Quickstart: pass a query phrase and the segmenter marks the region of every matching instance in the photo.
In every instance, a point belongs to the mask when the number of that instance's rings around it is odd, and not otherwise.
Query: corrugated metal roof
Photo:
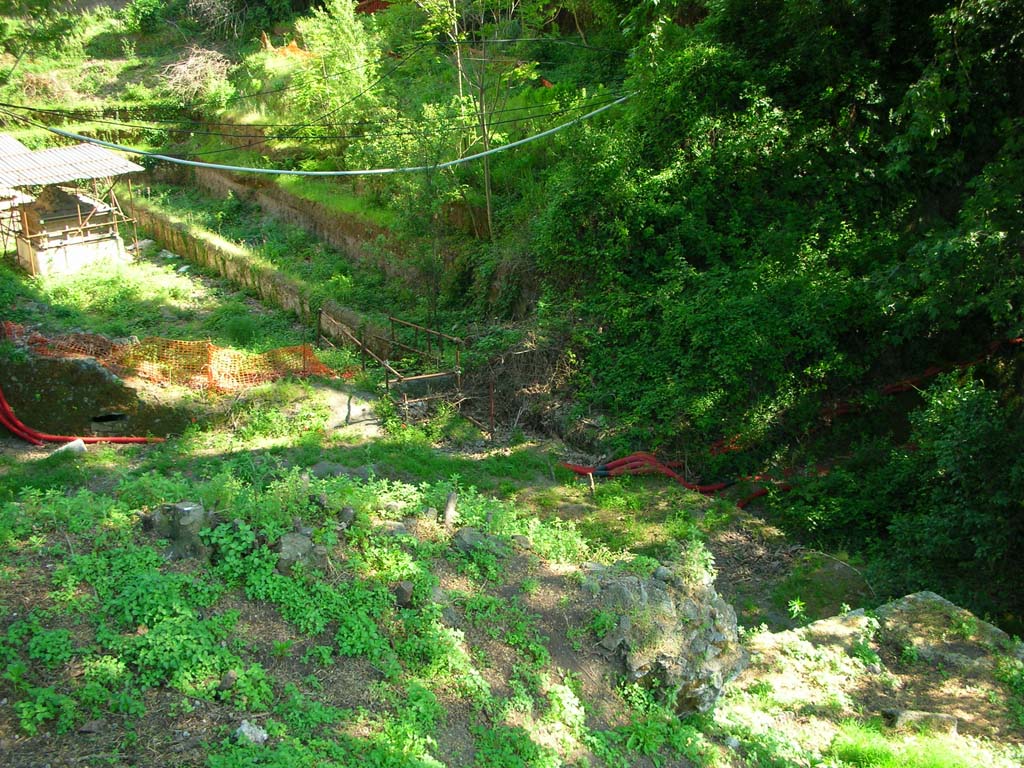
[[[83,143],[74,146],[48,149],[31,152],[6,155],[0,153],[0,186],[15,187],[56,184],[78,180],[112,177],[145,170],[141,167],[99,146]]]
[[[0,157],[10,155],[31,152],[28,148],[11,135],[4,133],[0,133]]]

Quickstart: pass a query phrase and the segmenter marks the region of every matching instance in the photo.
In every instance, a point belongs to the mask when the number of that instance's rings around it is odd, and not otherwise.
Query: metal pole
[[[134,203],[133,188],[131,179],[129,176],[128,181],[129,198],[132,217],[134,244],[134,251],[137,257],[139,251],[139,243],[137,221],[137,216]]]

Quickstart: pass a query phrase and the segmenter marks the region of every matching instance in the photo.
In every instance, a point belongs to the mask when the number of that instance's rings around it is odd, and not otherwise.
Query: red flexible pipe
[[[13,414],[9,413],[9,408],[4,400],[0,405],[0,425],[7,429],[13,435],[34,445],[39,446],[43,445],[42,441],[19,428],[16,421],[11,421]]]
[[[99,437],[93,436],[81,437],[54,435],[39,432],[23,424],[17,417],[7,401],[0,387],[0,424],[16,436],[38,446],[46,442],[71,442],[79,439],[88,444],[104,443],[127,444],[141,444],[159,442],[164,442],[166,438],[150,437]]]
[[[793,485],[786,482],[778,482],[770,476],[760,475],[741,477],[738,481],[699,485],[691,483],[648,452],[636,452],[627,456],[593,467],[561,462],[563,466],[580,475],[595,475],[603,477],[614,477],[625,475],[662,474],[673,479],[688,489],[711,495],[738,482],[773,482],[779,490],[790,491]],[[913,389],[923,381],[952,368],[963,369],[982,362],[983,358],[948,366],[931,366],[917,376],[905,379],[880,388],[881,394],[895,394]],[[708,448],[713,456],[739,450],[743,447],[738,436],[716,440]],[[859,410],[858,403],[840,402],[821,408],[821,416],[832,417]],[[1024,344],[1024,336],[992,343],[987,350],[989,355],[993,354],[1005,345],[1012,346]],[[742,509],[755,499],[768,495],[768,487],[761,487],[736,504]],[[819,476],[828,473],[828,468],[817,464],[816,469]],[[783,472],[786,477],[791,477],[796,471],[788,469]]]
[[[673,479],[688,489],[703,493],[710,494],[728,487],[731,483],[719,483],[700,485],[691,483],[662,463],[651,454],[643,452],[636,453],[593,467],[571,464],[563,461],[562,465],[578,474],[583,475],[595,474],[599,476],[610,476],[615,477],[627,474],[631,475],[644,474],[662,474]]]

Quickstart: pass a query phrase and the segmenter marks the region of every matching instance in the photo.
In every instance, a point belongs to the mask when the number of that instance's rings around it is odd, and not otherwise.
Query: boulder
[[[349,506],[345,506],[338,512],[336,524],[339,531],[343,531],[351,527],[356,517],[356,513],[353,507]]]
[[[507,546],[501,539],[484,533],[473,527],[465,527],[456,531],[452,539],[452,546],[459,551],[467,555],[479,548],[499,554],[507,554]]]
[[[402,522],[391,520],[375,520],[373,523],[375,533],[386,536],[404,536],[411,535],[406,525]]]
[[[262,745],[268,740],[269,736],[268,732],[260,726],[252,724],[247,720],[242,720],[241,724],[234,733],[236,741],[240,743],[246,742],[256,745]]]
[[[212,550],[200,539],[200,532],[215,526],[215,515],[196,502],[183,501],[176,503],[163,505],[150,515],[143,517],[143,529],[154,533],[159,538],[168,540],[171,544],[165,555],[170,559],[182,559],[192,557],[208,561]]]
[[[311,537],[303,533],[295,532],[284,534],[274,547],[279,555],[277,566],[278,571],[283,574],[289,574],[296,563],[300,563],[306,567],[321,569],[325,566],[327,553],[325,548],[314,543]]]
[[[693,571],[678,564],[667,563],[651,577],[638,576],[615,569],[592,569],[590,576],[597,584],[597,601],[601,609],[619,615],[617,626],[603,638],[600,645],[606,650],[620,654],[630,678],[656,684],[679,714],[706,711],[713,705],[725,686],[746,666],[747,656],[739,642],[735,610],[713,590],[713,573],[693,575]]]
[[[912,710],[897,710],[884,710],[883,715],[891,726],[897,730],[912,731],[919,731],[924,730],[929,732],[956,735],[958,728],[958,721],[956,717],[950,714]]]
[[[86,453],[87,449],[86,445],[82,439],[79,438],[68,442],[56,449],[53,453],[62,453],[79,454]]]
[[[392,589],[392,593],[395,597],[396,601],[396,605],[400,608],[408,608],[412,606],[413,602],[414,585],[410,581],[402,580],[393,585]]]
[[[900,648],[912,648],[918,657],[927,662],[965,671],[988,673],[994,668],[993,650],[1005,653],[1024,660],[1024,645],[1015,641],[1005,632],[933,592],[920,591],[881,606],[874,611],[881,623],[882,635],[890,644]]]

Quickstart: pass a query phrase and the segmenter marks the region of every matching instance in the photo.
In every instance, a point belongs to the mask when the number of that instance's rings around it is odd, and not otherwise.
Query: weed
[[[573,650],[578,653],[582,651],[584,647],[583,642],[588,633],[587,629],[578,627],[571,627],[566,630],[566,638]]]
[[[642,578],[649,578],[661,564],[657,559],[641,555],[636,555],[630,560],[617,562],[615,568],[620,571],[634,574]]]
[[[71,697],[58,693],[51,688],[33,688],[28,691],[28,698],[13,704],[21,727],[28,735],[36,735],[40,726],[50,721],[56,721],[57,733],[66,733],[73,728],[78,712],[77,704]]]
[[[907,644],[901,648],[899,657],[901,662],[902,663],[909,666],[917,663],[920,659],[920,655],[917,647],[912,644]]]
[[[540,583],[536,578],[527,577],[522,580],[520,584],[520,588],[523,593],[527,595],[534,595],[539,591]]]
[[[863,633],[856,639],[851,648],[850,652],[852,656],[860,660],[864,665],[881,667],[881,658],[871,645],[879,629],[880,625],[878,619],[872,616],[868,616]]]
[[[918,735],[907,739],[889,739],[876,721],[866,723],[848,722],[842,725],[827,753],[838,761],[840,765],[855,768],[979,768],[983,763],[978,757],[962,751],[962,747],[949,743],[939,736]]]
[[[41,629],[32,636],[27,645],[27,654],[30,659],[41,663],[48,668],[53,669],[64,664],[70,660],[73,654],[73,650],[70,633],[65,629],[53,630]]]
[[[308,648],[301,660],[307,664],[312,662],[322,666],[328,666],[332,663],[334,650],[331,646],[316,645]]]
[[[1008,701],[1010,711],[1019,726],[1024,727],[1024,663],[1021,659],[1009,656],[999,656],[997,660],[995,676],[1009,688],[1010,694]]]
[[[589,628],[599,640],[603,639],[606,635],[618,626],[619,621],[619,617],[616,613],[605,610],[595,610],[591,617]]]
[[[556,768],[561,762],[557,754],[549,748],[538,745],[524,728],[504,725],[488,728],[475,727],[471,729],[475,742],[475,755],[473,765],[477,768]]]
[[[958,617],[953,620],[951,630],[952,634],[958,638],[965,641],[970,640],[978,632],[978,622],[976,618],[972,616],[966,617]]]
[[[851,655],[859,660],[867,666],[881,666],[881,659],[878,653],[871,647],[870,639],[862,637],[855,641],[851,648]]]
[[[274,641],[271,651],[272,656],[276,658],[287,658],[291,655],[292,649],[295,643],[294,639],[289,639],[281,641]]]
[[[809,620],[805,610],[807,604],[797,596],[788,601],[787,608],[791,619],[799,623],[805,623]]]
[[[583,704],[578,695],[570,686],[561,684],[551,684],[548,689],[547,697],[548,701],[548,709],[544,719],[548,721],[562,724],[574,735],[580,735],[584,727],[586,712]]]

